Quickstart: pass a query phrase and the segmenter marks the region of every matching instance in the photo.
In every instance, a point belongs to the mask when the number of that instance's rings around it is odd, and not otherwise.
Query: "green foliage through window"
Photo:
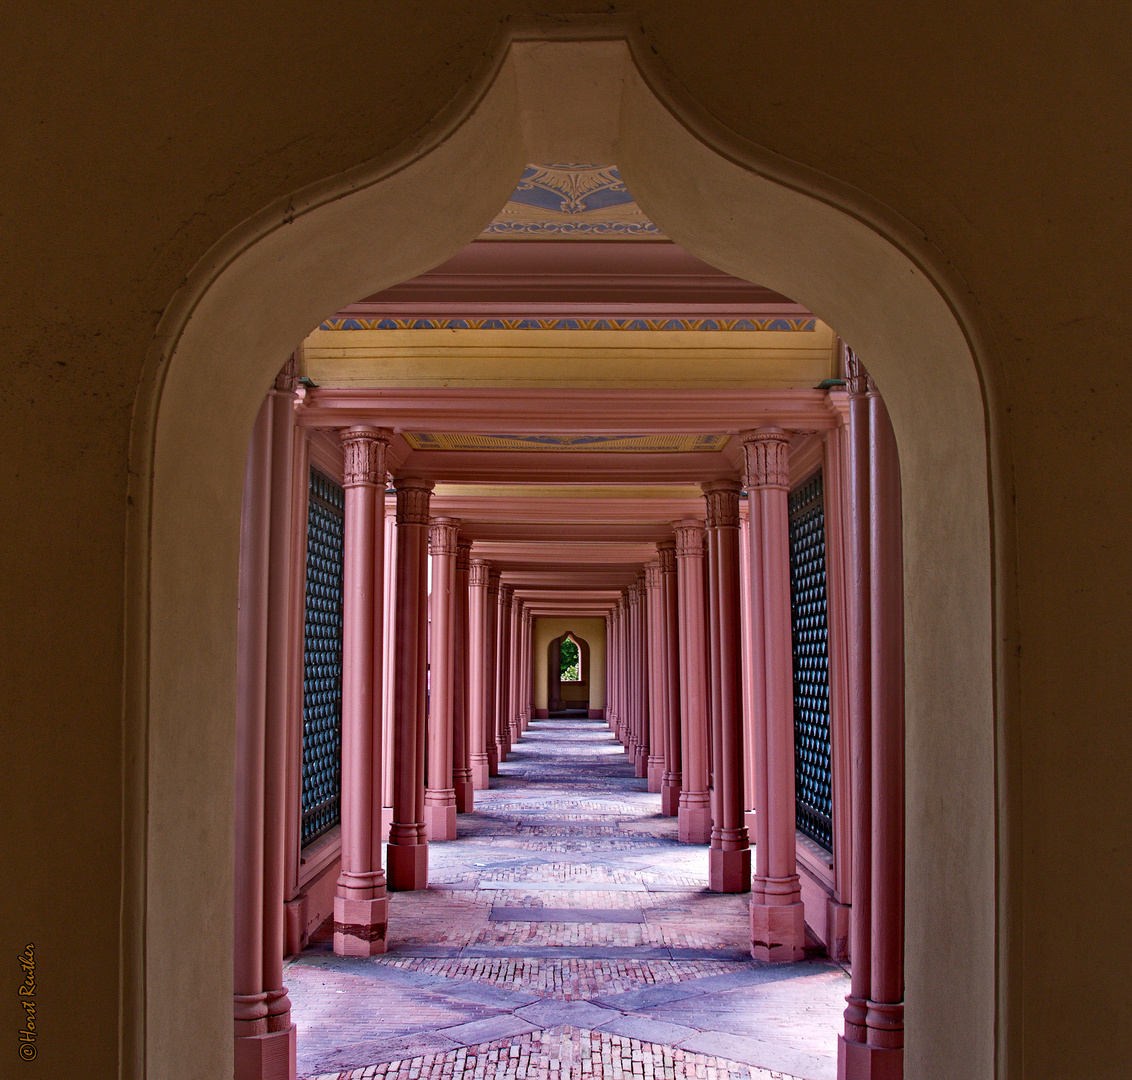
[[[580,661],[580,651],[578,645],[572,640],[568,638],[562,641],[560,649],[561,664],[560,669],[560,682],[581,682]]]

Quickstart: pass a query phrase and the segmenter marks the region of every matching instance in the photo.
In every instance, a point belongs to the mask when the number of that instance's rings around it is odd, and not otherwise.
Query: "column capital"
[[[780,488],[786,490],[789,486],[789,470],[788,449],[791,433],[775,427],[770,427],[742,433],[740,437],[746,458],[747,488]]]
[[[662,575],[676,572],[676,544],[675,540],[667,540],[656,543],[659,559],[659,570]]]
[[[385,466],[385,449],[393,439],[393,431],[382,429],[357,426],[341,429],[339,436],[343,449],[343,487],[384,484]]]
[[[469,564],[469,585],[472,587],[487,588],[489,584],[489,577],[491,568],[489,563],[485,560],[473,558]]]
[[[457,536],[456,566],[458,571],[468,571],[470,566],[470,554],[472,545],[471,541],[461,536]]]
[[[708,529],[725,527],[738,528],[740,523],[739,506],[739,497],[742,487],[739,481],[724,479],[701,483],[701,489],[705,498],[707,510],[706,520]]]
[[[676,558],[684,558],[691,557],[702,558],[705,529],[704,522],[699,519],[692,518],[671,522],[676,535],[675,544]]]
[[[489,596],[498,596],[500,589],[501,572],[489,564],[488,577],[488,590]]]
[[[659,588],[661,581],[661,566],[659,562],[651,562],[645,565],[645,576],[646,586],[650,591]]]
[[[429,552],[431,556],[446,555],[455,555],[457,551],[459,526],[463,523],[456,519],[441,517],[432,517],[429,524]]]
[[[408,478],[397,478],[393,483],[397,499],[397,525],[415,524],[427,526],[430,522],[429,511],[430,496],[434,486],[432,481]]]
[[[847,388],[850,396],[859,396],[876,391],[875,383],[855,352],[845,345],[845,359]]]
[[[639,583],[635,582],[627,587],[627,594],[628,602],[631,607],[639,606],[641,598],[641,588]]]
[[[514,589],[511,585],[501,584],[499,588],[499,595],[501,606],[508,610],[512,606],[513,602]]]

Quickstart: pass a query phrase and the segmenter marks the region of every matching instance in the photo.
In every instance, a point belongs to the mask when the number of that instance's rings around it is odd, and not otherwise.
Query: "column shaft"
[[[716,816],[713,822],[709,860],[709,887],[716,892],[746,892],[750,887],[750,849],[744,820],[740,764],[742,751],[740,598],[739,589],[739,493],[742,487],[737,481],[721,480],[702,485],[707,504],[707,532],[709,563],[709,605],[712,628],[713,738],[712,747]]]
[[[469,655],[468,662],[469,684],[469,758],[472,782],[475,789],[483,790],[489,787],[489,757],[487,752],[490,672],[489,626],[488,603],[489,565],[482,560],[472,559],[469,570]]]
[[[469,724],[469,599],[470,541],[458,539],[456,565],[454,664],[453,743],[453,780],[457,813],[470,813],[475,808],[470,759]]]
[[[428,699],[428,779],[424,799],[424,821],[429,840],[451,840],[456,838],[456,802],[453,772],[455,725],[456,561],[459,522],[443,518],[433,518],[429,532],[429,548],[432,566],[430,673]]]
[[[752,921],[752,955],[759,959],[777,961],[801,960],[804,955],[805,930],[801,888],[796,866],[793,689],[788,507],[788,433],[774,427],[744,434],[752,526],[760,531],[752,546],[761,556],[758,575],[752,570],[752,588],[760,577],[763,625],[765,736],[765,772],[755,780],[766,787],[766,872],[753,884]],[[756,812],[762,818],[761,798]]]
[[[334,949],[340,955],[371,955],[384,953],[387,915],[386,881],[380,858],[381,792],[381,688],[383,609],[385,451],[391,432],[355,427],[341,432],[344,462],[344,531],[342,670],[342,783],[341,787],[342,857],[334,904]]]
[[[661,592],[661,649],[663,656],[662,666],[664,675],[663,721],[664,770],[661,783],[662,815],[677,816],[681,783],[680,686],[679,671],[679,618],[675,542],[670,540],[657,543],[660,560]]]
[[[711,834],[710,797],[708,787],[708,706],[710,692],[703,561],[704,525],[698,519],[675,521],[678,590],[682,784],[678,808],[678,836],[682,843],[709,843]]]
[[[486,651],[486,669],[487,679],[485,690],[487,709],[485,716],[485,746],[488,757],[490,776],[497,776],[500,762],[499,747],[496,737],[498,722],[499,634],[500,619],[499,613],[500,571],[490,569],[487,599]]]
[[[496,709],[494,721],[494,737],[496,742],[498,759],[501,764],[505,761],[510,750],[510,727],[508,717],[511,663],[511,630],[512,590],[510,586],[501,585],[499,591],[497,628],[496,695]]]
[[[663,620],[660,566],[659,562],[646,564],[647,618],[646,632],[647,636],[649,716],[649,751],[646,764],[649,792],[660,793],[665,769],[664,738],[664,712],[665,673],[663,665],[664,655],[661,643]]]
[[[397,756],[394,767],[394,818],[387,847],[389,888],[404,891],[428,888],[428,844],[424,816],[424,764],[426,729],[427,602],[427,568],[429,504],[432,482],[398,478],[394,483],[397,499],[397,527],[398,533],[396,638],[398,654],[395,670],[394,728]]]

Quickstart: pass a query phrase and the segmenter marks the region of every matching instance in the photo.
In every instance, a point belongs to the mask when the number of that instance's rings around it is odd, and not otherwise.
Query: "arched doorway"
[[[548,684],[547,688],[548,708],[551,713],[569,710],[582,710],[588,713],[590,705],[589,674],[591,669],[590,656],[590,647],[587,641],[572,631],[567,631],[549,643],[547,665]]]
[[[855,342],[883,389],[900,445],[903,483],[907,697],[907,980],[909,1073],[920,1076],[990,1076],[995,1048],[996,952],[995,745],[991,500],[986,409],[960,303],[920,247],[863,203],[742,144],[680,102],[665,80],[617,36],[612,40],[515,41],[500,51],[498,66],[434,132],[428,149],[377,163],[366,175],[337,178],[250,222],[195,272],[168,312],[136,413],[131,466],[140,478],[131,543],[134,603],[131,609],[128,747],[130,796],[128,898],[146,932],[131,954],[127,1012],[141,1014],[148,1068],[158,1075],[224,1075],[231,1060],[231,973],[222,943],[231,941],[232,786],[237,535],[245,447],[263,391],[297,341],[329,310],[433,266],[463,246],[506,198],[525,162],[563,157],[616,161],[645,211],[678,243],[707,262],[795,297]],[[533,130],[554,132],[551,144],[528,145],[523,136]],[[215,953],[199,949],[201,937],[219,943]],[[471,187],[454,188],[456,175],[475,178]]]

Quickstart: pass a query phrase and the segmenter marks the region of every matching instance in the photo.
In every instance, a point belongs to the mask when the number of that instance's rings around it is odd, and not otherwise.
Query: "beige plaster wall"
[[[606,621],[601,618],[564,618],[540,617],[535,620],[533,639],[534,661],[534,701],[536,708],[544,709],[548,708],[548,650],[550,642],[569,631],[573,631],[577,637],[584,638],[590,647],[588,679],[589,687],[589,709],[599,709],[605,707],[606,637]]]
[[[456,0],[439,7],[344,0],[333,11],[305,0],[277,6],[118,3],[92,16],[78,4],[14,0],[4,11],[7,160],[3,175],[0,454],[5,512],[2,755],[9,773],[0,798],[14,871],[0,897],[5,956],[37,944],[43,1055],[23,1076],[141,1075],[138,1009],[118,1006],[139,980],[139,904],[144,865],[145,738],[131,724],[150,691],[144,664],[123,670],[123,656],[143,657],[150,628],[123,615],[148,580],[144,556],[126,577],[126,541],[141,551],[153,428],[143,421],[130,458],[131,412],[151,409],[165,369],[153,363],[172,328],[159,320],[192,270],[222,238],[268,206],[285,223],[293,192],[412,143],[473,77],[506,15],[629,7],[658,70],[743,145],[755,145],[884,220],[948,281],[978,355],[992,449],[994,580],[980,598],[995,600],[995,739],[931,764],[939,774],[990,765],[999,815],[981,826],[992,834],[997,942],[942,939],[923,927],[926,950],[997,950],[997,1052],[1004,1077],[1088,1079],[1124,1076],[1132,1051],[1127,976],[1100,943],[1130,920],[1132,726],[1127,538],[1132,530],[1127,394],[1132,260],[1125,178],[1132,124],[1125,123],[1132,9],[928,3],[894,11],[880,2],[699,5],[693,20],[684,1]],[[220,626],[230,619],[236,521],[228,495],[242,467],[235,457],[216,474],[184,477],[195,511],[185,515],[184,596],[202,588]],[[200,967],[177,974],[178,1000],[153,1002],[167,1029],[150,1033],[150,1060],[166,1061],[200,983],[223,985],[229,916],[223,891],[200,894],[190,881],[167,897],[169,933],[192,937]],[[930,859],[973,911],[962,823],[947,787],[915,786],[909,820],[937,822]],[[246,341],[222,356],[231,381],[210,382],[200,440],[223,428],[245,438],[266,376],[245,366]],[[188,764],[203,748],[191,738],[210,684],[172,676],[164,687],[185,732],[167,758]],[[261,302],[236,306],[229,317],[248,331],[293,317],[292,342],[357,291],[288,316]],[[189,783],[187,832],[206,840],[231,830],[226,807]],[[948,408],[953,386],[897,403],[906,430]],[[936,597],[940,621],[959,617],[974,602],[960,584]],[[843,332],[877,321],[886,297],[878,292],[849,321],[822,314]],[[295,279],[317,281],[327,266],[297,258],[284,269]],[[212,551],[226,551],[226,582],[197,573]],[[919,483],[949,479],[945,456],[920,464]],[[200,1042],[201,1068],[184,1058],[178,1075],[219,1076]],[[928,543],[911,553],[910,582],[937,557]],[[19,1026],[15,993],[0,998],[0,1028]],[[932,626],[913,624],[909,650],[930,649]],[[942,976],[930,1007],[947,1016],[951,989]],[[922,759],[932,718],[909,742],[910,757]],[[150,822],[149,845],[158,845],[171,823]],[[222,764],[231,747],[204,748]]]

